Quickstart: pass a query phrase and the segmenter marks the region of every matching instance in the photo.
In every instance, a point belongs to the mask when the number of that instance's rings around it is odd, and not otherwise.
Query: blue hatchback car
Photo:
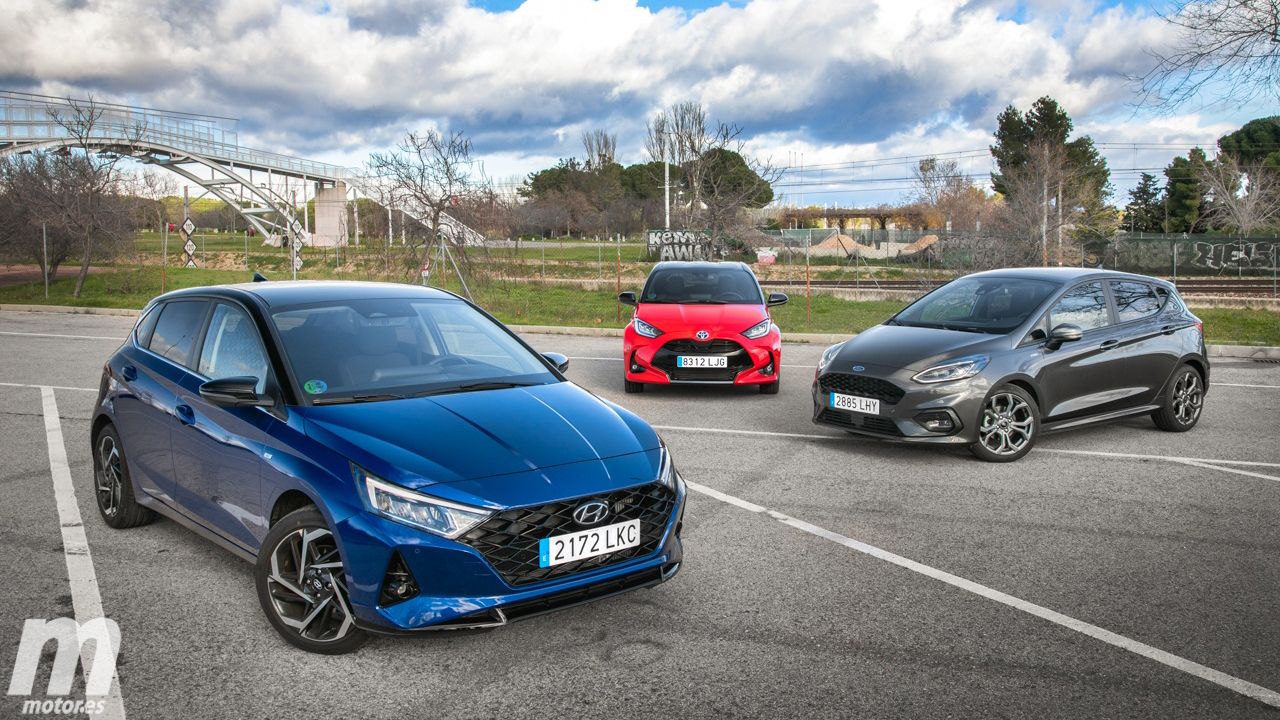
[[[681,529],[686,488],[660,438],[641,418],[566,381],[564,355],[540,355],[483,310],[449,293],[407,285],[342,282],[259,282],[175,291],[150,302],[129,337],[105,365],[92,426],[95,492],[101,517],[115,529],[142,525],[161,513],[253,563],[258,593],[265,615],[287,641],[308,651],[334,654],[355,650],[370,633],[488,627],[666,581],[676,573],[682,560]]]

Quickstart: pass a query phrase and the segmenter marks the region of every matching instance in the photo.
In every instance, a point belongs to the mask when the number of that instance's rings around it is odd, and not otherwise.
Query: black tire
[[[368,641],[368,633],[355,626],[346,588],[347,580],[344,567],[317,569],[307,564],[331,565],[342,561],[335,540],[322,514],[313,506],[306,506],[288,514],[272,527],[265,539],[255,564],[255,582],[260,603],[269,622],[285,640],[296,647],[312,653],[334,655],[352,652]],[[302,569],[297,568],[298,558],[303,558]]]
[[[1024,389],[1016,385],[1006,384],[994,388],[984,401],[978,421],[978,441],[970,445],[971,452],[980,459],[989,462],[1013,462],[1027,454],[1035,444],[1040,430],[1039,408],[1033,397]]]
[[[780,387],[780,379],[772,383],[759,385],[759,390],[760,394],[769,395],[775,395],[779,393]]]
[[[103,427],[94,438],[93,445],[94,479],[94,494],[100,515],[107,525],[116,529],[126,529],[147,524],[155,520],[156,512],[137,504],[123,446],[113,426],[108,424]]]
[[[624,392],[630,394],[634,394],[643,393],[645,388],[644,383],[633,382],[629,380],[624,380]]]
[[[1159,429],[1169,432],[1185,432],[1195,427],[1202,413],[1205,393],[1203,378],[1193,366],[1184,363],[1177,368],[1169,380],[1161,408],[1151,414],[1152,420]]]

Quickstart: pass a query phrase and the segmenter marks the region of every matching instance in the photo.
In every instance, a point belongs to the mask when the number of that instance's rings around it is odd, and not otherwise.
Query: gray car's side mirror
[[[250,376],[237,376],[211,380],[202,384],[199,389],[201,397],[212,404],[224,407],[273,407],[276,401],[271,395],[257,393],[259,378]]]
[[[1052,350],[1057,350],[1064,342],[1072,342],[1080,340],[1083,335],[1083,331],[1079,326],[1068,323],[1064,323],[1055,327],[1050,331],[1048,340],[1046,344],[1046,348]]]

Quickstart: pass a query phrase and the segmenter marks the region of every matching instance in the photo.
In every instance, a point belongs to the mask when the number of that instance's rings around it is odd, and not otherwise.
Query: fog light
[[[379,604],[385,608],[411,598],[418,594],[419,589],[415,579],[405,563],[399,552],[394,552],[384,577],[379,599]]]
[[[921,414],[916,417],[915,421],[924,428],[930,432],[943,433],[951,432],[956,428],[956,424],[949,412],[941,411],[935,411]]]
[[[774,365],[772,361],[771,361],[762,369],[761,373],[764,375],[774,375]]]

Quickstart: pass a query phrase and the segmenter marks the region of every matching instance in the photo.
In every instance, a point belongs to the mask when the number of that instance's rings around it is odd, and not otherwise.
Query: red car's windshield
[[[752,274],[738,267],[719,268],[658,268],[649,276],[640,299],[642,303],[690,304],[763,304],[764,300],[757,281]]]

